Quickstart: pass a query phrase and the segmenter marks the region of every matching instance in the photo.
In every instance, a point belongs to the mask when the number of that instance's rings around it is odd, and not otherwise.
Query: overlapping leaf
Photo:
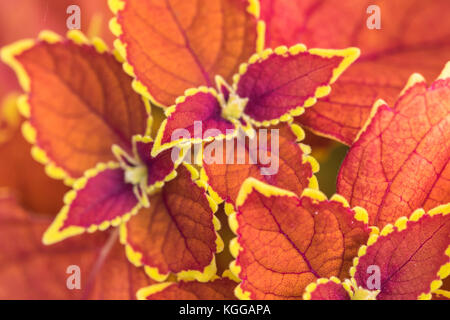
[[[195,281],[181,281],[177,283],[173,282],[168,282],[154,285],[141,289],[138,293],[138,299],[147,300],[237,300],[233,293],[236,285],[234,281],[227,278],[220,278],[210,282],[202,283]]]
[[[419,72],[429,79],[435,78],[450,55],[450,23],[444,14],[450,10],[450,3],[445,0],[437,0],[426,4],[418,0],[402,0],[396,1],[382,0],[374,2],[354,0],[341,3],[337,6],[333,0],[310,0],[300,1],[278,0],[261,0],[261,17],[266,23],[266,46],[292,45],[300,41],[309,46],[325,48],[344,48],[352,45],[362,50],[362,57],[342,76],[329,97],[320,101],[299,120],[303,124],[322,134],[333,137],[347,144],[351,144],[369,116],[372,104],[379,98],[385,99],[389,104],[393,103],[410,74],[414,72]],[[368,29],[367,21],[374,12],[366,12],[370,5],[379,5],[381,17],[381,29]]]
[[[2,59],[14,68],[25,91],[30,93],[27,99],[21,100],[21,112],[30,119],[24,129],[26,138],[36,145],[35,152],[36,158],[47,165],[47,172],[55,178],[79,178],[85,170],[93,167],[96,163],[112,160],[113,156],[110,150],[112,144],[118,144],[126,150],[131,149],[131,137],[135,134],[145,134],[147,127],[147,112],[143,101],[130,87],[130,78],[122,72],[121,65],[111,53],[106,52],[106,46],[99,41],[95,41],[95,46],[87,44],[81,33],[73,32],[68,35],[72,40],[61,40],[55,34],[43,33],[40,41],[25,40],[2,49]]]
[[[184,142],[199,142],[213,138],[223,137],[226,135],[232,135],[237,125],[231,121],[222,117],[222,110],[216,92],[211,89],[202,88],[198,90],[190,90],[187,96],[177,100],[178,102],[175,108],[165,114],[169,117],[162,122],[155,141],[156,145],[153,155],[158,152]]]
[[[306,146],[300,146],[298,141],[303,139],[304,133],[300,127],[294,126],[295,134],[290,126],[275,126],[268,129],[259,129],[255,131],[255,136],[250,138],[241,133],[237,138],[225,141],[217,141],[205,146],[203,157],[203,177],[212,188],[211,193],[228,202],[234,204],[242,184],[247,178],[251,177],[275,186],[289,190],[299,195],[306,187],[316,187],[317,181],[313,175],[318,169],[318,163],[305,152],[309,152]]]
[[[409,215],[412,210],[423,207],[427,210],[440,204],[450,202],[450,169],[449,165],[450,153],[450,64],[448,64],[439,78],[427,88],[424,78],[416,74],[411,77],[407,86],[392,109],[382,102],[378,102],[374,108],[374,117],[351,148],[342,166],[338,179],[338,192],[347,198],[352,205],[360,205],[368,210],[370,224],[382,227],[386,224],[395,222],[397,218]]]
[[[238,237],[230,249],[238,255],[232,270],[243,280],[236,291],[239,298],[266,299],[300,299],[306,286],[318,278],[335,276],[346,277],[352,260],[361,244],[365,243],[369,236],[369,231],[364,223],[355,219],[356,212],[340,197],[336,196],[328,201],[324,195],[308,188],[301,198],[290,192],[267,185],[253,179],[249,179],[244,183],[237,201],[237,213],[231,216],[231,225],[235,227]],[[365,214],[359,210],[358,218],[363,219]]]
[[[239,0],[198,0],[194,2],[178,1],[162,1],[153,0],[133,1],[111,1],[110,6],[117,18],[112,21],[111,30],[121,39],[116,43],[126,56],[129,65],[125,68],[136,76],[135,88],[148,96],[161,105],[170,106],[186,89],[203,85],[211,86],[214,81],[214,77],[218,74],[229,80],[236,71],[240,63],[246,60],[256,51],[257,39],[257,24],[255,16],[251,12],[255,12],[254,4],[249,1]]]
[[[191,167],[191,172],[182,165],[178,170],[178,177],[167,183],[160,193],[150,197],[151,208],[141,210],[141,212],[121,227],[121,241],[126,244],[128,257],[137,266],[144,265],[147,272],[154,280],[164,281],[170,273],[174,273],[181,279],[197,279],[201,281],[207,281],[217,272],[214,257],[216,252],[224,247],[216,231],[220,225],[214,221],[213,214],[218,207],[207,195],[204,187],[192,180],[191,174],[195,173]]]
[[[374,299],[381,300],[405,300],[438,298],[445,299],[446,292],[441,279],[448,277],[450,270],[450,205],[446,204],[432,209],[426,215],[424,209],[419,209],[414,212],[409,220],[405,217],[398,219],[395,224],[386,226],[379,235],[377,230],[371,234],[367,245],[360,248],[350,271],[352,278],[342,283],[337,279],[320,279],[306,288],[304,298],[322,300]]]
[[[180,143],[210,141],[213,137],[218,138],[230,137],[237,134],[236,130],[232,130],[235,126],[247,129],[252,124],[258,126],[276,125],[281,121],[285,122],[303,113],[305,107],[313,106],[318,99],[329,95],[332,85],[342,73],[359,55],[359,50],[355,48],[340,50],[308,49],[300,44],[290,47],[279,47],[274,50],[268,49],[251,57],[248,63],[241,64],[239,71],[233,78],[233,86],[226,84],[221,77],[217,77],[218,94],[214,89],[203,87],[196,89],[190,89],[185,92],[185,96],[179,97],[171,108],[166,111],[168,119],[163,122],[156,138],[153,155]],[[179,129],[184,129],[185,134],[180,134]]]
[[[23,210],[10,195],[2,194],[0,201],[0,233],[1,237],[0,246],[0,298],[5,299],[134,299],[136,291],[143,286],[153,284],[143,271],[136,268],[127,261],[123,248],[117,240],[117,235],[102,234],[85,236],[78,238],[50,247],[41,244],[41,235],[51,220],[41,216],[37,217]],[[73,273],[67,273],[68,267],[74,265],[80,267],[80,277],[81,289],[69,290],[67,286],[68,279]]]

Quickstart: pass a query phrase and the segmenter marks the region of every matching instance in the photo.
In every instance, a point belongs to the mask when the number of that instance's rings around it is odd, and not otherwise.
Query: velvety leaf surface
[[[82,233],[87,230],[94,231],[98,228],[105,229],[111,224],[118,225],[122,219],[128,219],[131,215],[136,213],[139,208],[138,200],[133,191],[133,185],[125,182],[125,172],[116,165],[108,166],[104,165],[95,169],[91,169],[83,179],[76,182],[76,189],[71,191],[65,198],[66,205],[61,210],[53,223],[45,234],[43,239],[44,243],[51,244],[62,240],[68,237]]]
[[[301,299],[306,286],[322,277],[338,276],[344,279],[348,274],[349,267],[360,246],[368,240],[369,232],[365,225],[354,218],[355,212],[334,199],[329,201],[321,194],[310,190],[310,195],[299,197],[258,182],[254,190],[245,183],[242,189],[249,192],[245,198],[240,196],[236,217],[238,241],[240,248],[236,261],[239,276],[242,280],[240,287],[241,292],[253,299]]]
[[[414,72],[419,72],[429,79],[435,78],[450,55],[450,20],[445,18],[445,13],[450,10],[450,2],[442,0],[425,3],[419,0],[406,0],[392,1],[386,0],[370,1],[350,0],[338,4],[331,0],[306,0],[302,1],[280,0],[261,0],[261,17],[266,23],[266,46],[291,45],[301,42],[310,47],[329,48],[338,49],[353,46],[361,49],[361,57],[336,83],[330,96],[321,100],[300,119],[302,123],[318,132],[335,138],[347,144],[351,144],[368,117],[375,99],[382,98],[392,105],[410,74]],[[371,14],[366,12],[369,5],[379,5],[381,16],[381,29],[368,29],[366,23]]]
[[[219,135],[225,135],[227,130],[234,130],[235,126],[231,121],[224,119],[221,115],[222,109],[217,98],[217,94],[213,91],[196,91],[196,92],[188,96],[181,102],[177,103],[174,111],[169,114],[167,119],[162,124],[155,142],[155,153],[168,148],[178,143],[185,141],[189,141],[193,139],[200,141],[209,137],[216,137]],[[179,129],[185,129],[186,135],[184,136],[180,133]]]
[[[237,84],[237,93],[240,97],[249,99],[244,112],[250,118],[259,122],[274,120],[293,111],[298,116],[300,111],[295,112],[294,110],[305,106],[309,106],[315,103],[315,99],[329,94],[330,90],[329,84],[335,81],[338,77],[359,54],[356,49],[343,50],[339,52],[320,53],[308,52],[303,48],[298,52],[291,50],[276,51],[265,58],[261,58],[254,62],[250,62],[245,71],[241,75]],[[324,92],[316,92],[320,87]]]
[[[441,209],[433,209],[435,216],[425,215],[417,221],[410,221],[406,223],[406,230],[403,226],[400,232],[397,227],[390,234],[379,236],[375,243],[367,247],[366,253],[359,258],[354,277],[358,285],[368,290],[368,278],[372,274],[367,272],[369,266],[378,266],[380,270],[380,291],[377,296],[377,300],[408,299],[417,299],[421,293],[429,294],[432,281],[440,279],[438,273],[441,267],[450,261],[448,254],[450,242],[450,224],[449,205]]]
[[[104,233],[74,238],[49,247],[45,246],[41,243],[41,237],[50,220],[42,216],[36,217],[23,210],[10,195],[2,195],[0,199],[0,298],[6,299],[134,299],[136,291],[141,287],[152,283],[142,270],[136,268],[127,261],[123,248],[117,240],[117,235],[108,235]],[[81,289],[68,290],[67,285],[67,279],[70,275],[65,272],[70,265],[79,265],[81,273]]]
[[[172,105],[177,97],[182,95],[186,89],[203,85],[212,86],[215,75],[220,75],[229,81],[238,68],[239,64],[247,60],[256,50],[257,31],[255,17],[246,10],[250,2],[242,0],[206,0],[186,1],[132,0],[118,5],[117,21],[121,28],[120,40],[126,47],[127,60],[134,70],[137,79],[146,86],[149,93],[159,103],[167,106]]]
[[[297,142],[298,138],[291,130],[289,126],[270,127],[267,131],[267,140],[259,138],[261,133],[267,129],[260,129],[256,130],[256,135],[252,141],[262,141],[257,143],[258,148],[251,148],[254,142],[250,142],[248,138],[244,140],[243,134],[232,140],[234,147],[227,147],[227,142],[212,142],[210,145],[215,144],[222,147],[222,156],[219,155],[220,149],[217,149],[216,153],[211,152],[210,156],[206,153],[208,145],[205,148],[205,152],[203,162],[203,167],[209,184],[214,191],[224,200],[228,202],[235,203],[240,188],[242,184],[247,178],[252,177],[275,186],[290,190],[300,195],[302,191],[309,186],[310,180],[313,176],[313,169],[310,161],[314,161],[307,157]],[[278,159],[278,167],[269,163],[263,163],[261,156],[265,154],[272,159],[273,164]],[[275,171],[273,174],[263,175],[261,170],[268,169],[272,166]],[[276,133],[271,131],[272,129],[278,130],[278,141],[276,136],[272,137]],[[278,143],[278,149],[272,150],[274,143]],[[221,163],[216,163],[211,160],[217,158]]]
[[[192,270],[202,272],[211,264],[216,250],[216,235],[213,223],[213,213],[211,209],[204,189],[200,187],[192,181],[190,172],[183,166],[179,166],[177,178],[165,184],[161,192],[150,197],[151,206],[147,209],[143,209],[121,228],[121,239],[133,254],[129,254],[130,260],[137,265],[144,265],[154,270],[148,272],[156,278],[164,278],[169,272],[176,273]]]
[[[147,115],[143,101],[130,87],[131,80],[122,70],[121,64],[109,52],[99,53],[93,46],[76,44],[68,39],[63,41],[51,44],[45,41],[40,41],[25,50],[19,50],[13,45],[8,53],[12,53],[28,76],[30,81],[28,85],[24,74],[19,74],[25,90],[31,92],[28,99],[30,122],[35,131],[35,142],[38,147],[44,150],[49,161],[66,172],[72,178],[80,177],[83,172],[97,163],[112,160],[111,145],[117,144],[129,151],[131,146],[131,137],[135,134],[144,134],[147,126]]]
[[[337,184],[338,192],[348,199],[351,204],[364,207],[369,212],[369,224],[382,227],[388,223],[393,223],[398,217],[408,216],[413,209],[424,207],[426,210],[450,201],[450,169],[449,165],[450,147],[450,78],[439,79],[428,87],[422,78],[414,76],[410,79],[409,88],[398,100],[392,108],[384,104],[380,105],[371,122],[351,148],[341,168]]]
[[[147,300],[236,300],[234,293],[234,289],[237,283],[227,278],[222,278],[210,282],[202,283],[195,281],[182,281],[177,283],[171,282],[153,285],[142,289],[139,292],[139,298]]]
[[[350,300],[350,296],[348,292],[344,288],[341,283],[337,283],[332,281],[328,281],[325,283],[318,283],[314,290],[310,292],[309,300]]]

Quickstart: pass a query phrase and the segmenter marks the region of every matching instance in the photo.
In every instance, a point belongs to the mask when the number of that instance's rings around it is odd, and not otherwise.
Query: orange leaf
[[[266,23],[266,46],[292,45],[300,41],[310,47],[333,48],[342,48],[353,46],[360,48],[362,53],[361,58],[345,73],[341,77],[334,87],[330,96],[321,100],[298,121],[317,132],[336,139],[350,145],[369,116],[372,104],[379,98],[383,98],[389,103],[393,103],[409,75],[414,72],[419,72],[428,78],[436,77],[442,65],[450,58],[450,21],[445,15],[450,9],[450,2],[446,0],[438,0],[427,3],[419,0],[399,0],[395,1],[385,0],[372,1],[350,0],[338,5],[332,0],[305,0],[301,1],[279,0],[261,0],[261,17]],[[380,7],[381,21],[381,29],[369,29],[366,24],[373,12],[366,12],[369,6],[374,4]]]
[[[3,103],[0,100],[0,187],[5,187],[13,191],[21,205],[37,213],[56,214],[62,205],[62,197],[68,188],[64,186],[62,182],[51,179],[46,175],[41,165],[31,157],[29,144],[25,141],[20,131],[20,126],[23,122],[17,110],[15,94],[6,98]]]
[[[68,240],[63,243],[48,247],[41,244],[41,237],[50,220],[42,217],[36,217],[25,211],[19,206],[14,198],[7,194],[1,194],[0,199],[0,293],[0,299],[134,299],[136,291],[141,287],[153,283],[145,275],[143,271],[132,266],[126,259],[123,248],[117,240],[117,235],[112,234],[108,237],[104,234],[90,235]],[[68,290],[67,281],[71,274],[66,273],[67,268],[72,265],[80,266],[81,289]]]
[[[182,281],[177,283],[173,282],[169,282],[157,284],[144,288],[140,289],[138,293],[138,299],[145,300],[237,300],[233,293],[236,285],[235,281],[225,278],[221,278],[210,282],[202,283],[195,281]]]
[[[368,246],[363,246],[359,252],[359,258],[355,260],[355,265],[350,272],[359,288],[367,290],[379,290],[376,300],[431,298],[431,292],[442,286],[441,278],[448,276],[450,269],[450,203],[433,209],[427,214],[421,209],[416,210],[411,216],[409,221],[405,218],[398,219],[393,228],[391,224],[384,228],[378,237],[372,235]],[[374,267],[378,268],[377,272],[373,272]],[[378,282],[373,276],[379,276]]]
[[[139,81],[134,83],[135,89],[149,97],[156,103],[167,106],[171,105],[186,89],[203,85],[212,86],[215,75],[220,75],[229,81],[238,68],[239,64],[245,61],[256,51],[257,37],[256,18],[251,12],[255,10],[246,0],[212,0],[182,1],[133,0],[129,1],[116,0],[109,3],[116,16],[111,23],[111,31],[121,39],[115,43],[122,53],[126,55],[127,63],[124,68]]]
[[[300,299],[307,285],[321,277],[339,276],[344,279],[348,274],[349,267],[361,244],[365,243],[370,235],[366,225],[357,219],[364,219],[364,211],[350,209],[343,197],[335,196],[329,200],[320,192],[308,188],[300,198],[291,192],[271,186],[250,178],[243,185],[237,200],[237,213],[230,216],[231,227],[235,226],[238,237],[236,242],[232,242],[231,252],[237,254],[237,258],[231,269],[242,281],[235,293],[241,298],[264,299]]]
[[[316,187],[317,181],[313,175],[318,169],[318,163],[307,154],[307,147],[298,146],[298,141],[303,139],[304,133],[300,127],[295,126],[295,134],[290,126],[283,125],[276,127],[271,127],[267,129],[259,129],[255,131],[255,138],[249,139],[241,132],[237,138],[225,142],[215,141],[205,147],[203,158],[203,173],[202,177],[212,189],[210,192],[217,195],[219,199],[234,204],[242,184],[247,178],[251,177],[275,186],[289,190],[299,194],[307,187]],[[253,147],[256,143],[257,148]]]
[[[208,281],[216,272],[216,266],[214,257],[216,252],[222,250],[223,245],[215,230],[220,228],[213,215],[218,206],[206,195],[205,188],[197,181],[195,175],[199,175],[192,167],[182,166],[178,170],[178,177],[165,184],[161,192],[150,197],[151,206],[147,209],[143,209],[129,221],[121,226],[121,241],[126,245],[127,255],[131,262],[138,266],[144,265],[148,275],[158,281],[163,281],[172,273],[176,274],[179,279],[197,279],[201,281]]]
[[[377,102],[373,111],[374,115],[367,127],[362,130],[360,136],[351,148],[342,166],[338,179],[338,192],[348,199],[352,205],[357,205],[366,208],[369,214],[369,224],[382,227],[388,223],[392,223],[402,216],[408,216],[412,210],[423,207],[427,210],[436,206],[450,201],[450,129],[450,62],[437,80],[428,88],[422,76],[416,74],[412,76],[402,94],[391,109],[383,101]]]
[[[130,87],[130,78],[122,72],[121,65],[100,40],[94,42],[95,46],[88,44],[80,32],[68,32],[69,40],[61,40],[55,33],[42,33],[39,41],[25,40],[2,49],[2,59],[14,69],[24,90],[30,94],[27,98],[22,98],[20,102],[20,111],[29,118],[23,129],[26,139],[35,144],[34,154],[37,159],[47,165],[47,173],[56,178],[65,178],[70,182],[74,178],[80,177],[84,171],[99,162],[112,160],[111,145],[116,143],[129,151],[131,147],[131,137],[135,134],[145,134],[147,127],[147,111],[143,101]]]
[[[339,279],[333,277],[329,279],[322,278],[311,284],[307,287],[303,296],[304,300],[350,300],[350,295],[348,291],[343,287]]]

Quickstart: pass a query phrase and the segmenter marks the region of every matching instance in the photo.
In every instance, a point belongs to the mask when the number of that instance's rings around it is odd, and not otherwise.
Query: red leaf
[[[25,138],[36,145],[34,152],[36,158],[47,165],[47,173],[56,178],[66,178],[70,181],[81,176],[84,171],[92,167],[97,163],[112,160],[111,145],[115,143],[127,150],[131,149],[131,137],[136,134],[144,134],[147,129],[147,112],[143,101],[130,87],[130,78],[122,72],[121,65],[111,53],[106,52],[106,46],[97,40],[95,47],[84,42],[83,36],[75,31],[67,35],[73,40],[60,40],[56,34],[43,33],[38,41],[25,40],[2,49],[2,57],[16,72],[24,90],[30,93],[28,98],[21,100],[21,111],[30,119],[24,129]]]
[[[226,142],[216,141],[205,147],[203,158],[203,178],[212,189],[210,193],[215,194],[222,200],[234,204],[242,184],[249,176],[272,185],[292,191],[299,195],[307,187],[316,187],[317,181],[313,175],[318,169],[318,163],[311,157],[298,144],[298,140],[303,140],[304,132],[299,126],[282,126],[269,128],[265,137],[262,132],[267,129],[258,129],[255,133],[255,137],[251,139],[245,139],[245,135],[242,133],[230,143]],[[273,162],[267,164],[262,158],[265,153]],[[251,148],[257,142],[257,149]],[[210,147],[212,152],[207,152]],[[222,148],[221,154],[218,148]],[[217,164],[216,158],[220,161]],[[278,160],[278,165],[274,164]],[[274,129],[279,131],[270,131]]]
[[[440,279],[449,275],[450,266],[450,203],[433,209],[427,214],[421,209],[414,212],[409,221],[405,218],[397,220],[393,229],[391,225],[385,227],[381,232],[380,236],[372,236],[367,247],[363,247],[359,252],[359,258],[355,261],[356,265],[350,272],[359,287],[368,290],[380,290],[377,296],[377,300],[431,298],[431,292],[437,289],[441,284]],[[374,283],[370,278],[374,276],[369,270],[370,265],[378,267],[380,277],[379,288],[373,288]]]
[[[125,173],[116,162],[107,164],[100,164],[94,169],[88,170],[83,178],[76,181],[73,190],[66,194],[64,199],[65,205],[61,210],[55,220],[44,235],[43,240],[44,244],[52,244],[60,241],[72,236],[80,234],[86,231],[92,232],[98,229],[103,230],[107,229],[110,225],[117,226],[123,221],[127,221],[131,216],[137,213],[141,206],[133,190],[133,185],[125,181]]]
[[[448,64],[441,77],[428,88],[423,78],[416,74],[411,77],[405,90],[392,109],[382,102],[377,103],[374,109],[374,117],[351,148],[341,168],[338,180],[338,192],[348,199],[352,205],[358,205],[366,208],[369,214],[369,224],[382,227],[388,223],[392,223],[401,216],[408,216],[412,210],[423,207],[427,210],[437,205],[450,201],[450,130],[450,64]]]
[[[339,279],[335,278],[329,279],[321,278],[315,283],[308,285],[303,296],[304,300],[350,300],[350,295],[342,285]]]
[[[274,124],[279,119],[286,121],[291,116],[298,116],[303,112],[303,108],[315,104],[318,98],[322,98],[330,93],[331,89],[330,84],[334,83],[340,75],[359,55],[359,50],[355,48],[339,50],[311,49],[307,51],[304,45],[297,45],[290,48],[282,47],[277,48],[274,52],[270,49],[251,57],[248,65],[242,65],[240,69],[240,75],[234,79],[234,86],[239,97],[249,99],[243,113],[256,123],[270,122]]]
[[[196,143],[214,138],[224,137],[226,134],[230,135],[235,131],[237,124],[222,117],[222,109],[218,99],[217,92],[212,89],[201,88],[199,89],[192,89],[186,92],[186,96],[177,99],[176,105],[166,111],[167,119],[163,121],[159,129],[152,154],[154,155],[162,151],[184,142],[191,142]]]
[[[282,45],[292,45],[300,41],[312,47],[329,48],[344,48],[352,45],[362,50],[362,57],[342,76],[329,97],[320,101],[300,119],[301,123],[311,128],[316,132],[333,137],[347,144],[351,144],[369,116],[372,104],[379,98],[383,98],[389,103],[393,103],[409,75],[414,72],[419,72],[428,78],[434,78],[448,59],[450,54],[450,20],[445,18],[445,13],[450,10],[450,3],[445,0],[437,0],[426,4],[419,0],[405,0],[391,1],[387,0],[371,1],[351,0],[337,5],[333,0],[305,0],[301,1],[279,0],[261,0],[261,17],[266,23],[266,46],[271,47]],[[366,13],[367,8],[374,4],[380,7],[381,21],[381,30],[370,30],[365,23],[374,12]],[[410,22],[413,15],[414,24]]]
[[[221,278],[210,282],[202,283],[195,281],[167,282],[153,285],[139,290],[138,297],[141,300],[237,300],[233,292],[236,285],[235,281],[225,278]]]
[[[329,200],[319,192],[308,188],[300,198],[288,191],[264,184],[254,179],[247,179],[243,186],[237,201],[237,213],[230,216],[231,226],[235,228],[239,239],[231,245],[231,252],[238,255],[232,270],[242,281],[236,291],[237,296],[241,298],[264,299],[300,299],[307,285],[319,278],[335,276],[342,278],[347,276],[349,267],[361,244],[365,243],[370,235],[366,225],[355,218],[364,219],[365,212],[352,210],[341,196],[336,196]]]
[[[211,86],[215,75],[221,75],[229,81],[240,63],[247,60],[256,50],[257,39],[256,18],[250,12],[255,10],[247,1],[237,0],[199,0],[195,3],[183,1],[167,1],[163,3],[156,0],[133,0],[129,1],[110,1],[110,7],[117,17],[111,24],[111,31],[119,37],[120,41],[116,43],[127,59],[126,69],[139,80],[133,86],[140,92],[149,97],[153,97],[154,102],[167,106],[171,105],[186,89],[203,85]]]
[[[433,296],[432,299],[435,300],[450,300],[450,277],[447,276],[447,278],[443,280],[443,284],[442,287],[437,290],[433,292]]]
[[[141,212],[121,227],[121,240],[126,245],[127,255],[131,262],[138,266],[144,265],[147,273],[151,277],[159,281],[164,281],[171,272],[177,274],[179,279],[197,279],[201,281],[207,281],[217,272],[214,257],[216,251],[221,250],[223,245],[220,238],[216,233],[213,214],[218,207],[207,196],[203,187],[192,180],[191,174],[195,174],[194,169],[181,166],[178,170],[178,177],[164,185],[162,192],[150,197],[151,208],[141,210]]]
[[[7,195],[2,195],[0,201],[0,264],[1,268],[0,277],[0,299],[134,299],[136,291],[141,287],[153,283],[145,275],[143,271],[132,266],[126,259],[123,248],[117,240],[117,236],[104,234],[90,235],[67,240],[63,243],[48,247],[41,244],[41,236],[49,222],[46,218],[33,216],[18,206],[14,199]],[[68,290],[67,281],[71,274],[66,273],[67,268],[72,265],[80,266],[81,284],[81,289]]]

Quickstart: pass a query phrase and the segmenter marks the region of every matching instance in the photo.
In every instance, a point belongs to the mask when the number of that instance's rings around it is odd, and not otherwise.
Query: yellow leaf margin
[[[60,229],[63,225],[68,216],[69,211],[72,203],[77,197],[77,192],[85,187],[89,180],[105,170],[121,168],[117,162],[109,162],[107,163],[100,163],[94,168],[85,171],[84,176],[76,180],[73,184],[73,188],[64,195],[64,205],[50,226],[45,232],[41,241],[46,245],[50,245],[61,241],[67,238],[88,232],[88,233],[92,233],[98,230],[103,231],[112,226],[116,227],[130,219],[132,215],[137,214],[142,206],[139,202],[137,204],[132,210],[112,220],[106,220],[99,225],[93,224],[87,228],[78,226],[70,226],[61,231]]]
[[[331,86],[339,77],[353,62],[357,60],[360,54],[360,49],[352,47],[338,50],[326,49],[319,49],[315,48],[309,49],[303,44],[297,44],[288,48],[287,46],[280,46],[274,49],[269,48],[256,53],[250,57],[249,61],[240,65],[238,73],[233,76],[233,90],[236,91],[241,77],[247,72],[249,66],[253,64],[260,63],[275,55],[286,57],[307,53],[325,58],[342,57],[343,61],[333,71],[332,77],[328,85],[320,86],[316,88],[314,95],[305,100],[304,104],[296,107],[278,118],[267,120],[261,122],[253,119],[249,116],[245,114],[245,109],[242,117],[250,123],[256,126],[263,126],[267,127],[271,125],[275,125],[281,122],[286,122],[292,120],[293,117],[299,116],[304,113],[305,109],[314,105],[317,101],[317,99],[322,98],[330,94],[331,90]]]
[[[312,170],[313,174],[309,180],[308,188],[318,190],[319,186],[317,178],[315,175],[315,173],[319,172],[320,166],[318,162],[314,157],[310,155],[312,149],[307,145],[301,143],[305,138],[305,133],[303,129],[298,125],[293,123],[292,119],[287,122],[287,124],[290,128],[291,132],[296,136],[296,141],[299,147],[303,151],[302,158],[302,164],[310,163]],[[209,179],[205,169],[201,166],[200,173],[200,180],[204,181],[205,185],[207,185],[208,190],[208,194],[213,198],[216,203],[220,204],[225,201],[209,184]],[[225,204],[225,211],[228,216],[234,212],[235,212],[234,204],[226,200]]]
[[[37,39],[25,39],[4,47],[0,50],[0,56],[1,60],[12,68],[15,72],[21,86],[25,93],[19,97],[17,102],[20,113],[28,120],[31,115],[31,109],[29,102],[30,85],[31,81],[23,66],[18,61],[15,57],[35,46],[39,40],[52,44],[64,41],[65,39],[59,35],[49,30],[45,30],[40,32]],[[30,121],[25,121],[22,126],[22,132],[25,139],[32,145],[31,154],[34,159],[45,166],[45,171],[49,177],[59,180],[63,180],[67,186],[72,186],[77,177],[73,177],[49,158],[45,150],[37,146],[37,130],[31,125]],[[91,42],[80,30],[69,30],[66,35],[67,39],[78,45],[88,45],[94,47],[99,54],[102,54],[109,51],[108,47],[102,39],[94,37]],[[151,116],[151,108],[148,100],[142,97],[149,118],[145,135],[150,135],[151,125],[152,121]],[[117,50],[112,50],[112,55],[122,64],[123,60]]]
[[[418,222],[424,215],[432,216],[440,214],[444,217],[450,213],[450,203],[449,203],[435,207],[426,213],[423,209],[418,209],[413,212],[409,218],[403,217],[398,218],[394,224],[387,224],[380,232],[377,227],[372,227],[372,232],[366,245],[361,246],[358,252],[358,256],[354,258],[353,265],[350,269],[351,282],[356,284],[354,277],[357,267],[359,263],[359,259],[365,255],[367,251],[367,248],[375,244],[379,237],[385,237],[394,232],[395,231],[400,232],[406,229],[409,222]],[[424,292],[418,295],[417,299],[422,300],[430,300],[433,293],[439,290],[443,283],[442,280],[450,275],[450,244],[444,253],[449,257],[449,262],[440,267],[440,268],[436,275],[437,279],[432,281],[430,285],[430,289],[428,292]]]
[[[125,8],[125,0],[108,0],[108,5],[111,11],[115,16],[109,20],[109,28],[113,35],[118,38],[114,41],[114,46],[124,60],[123,65],[124,71],[133,78],[132,86],[135,91],[152,102],[156,106],[163,108],[167,107],[156,100],[150,93],[145,85],[137,79],[133,66],[127,62],[127,54],[126,45],[119,39],[123,32],[122,27],[118,22],[116,15]],[[265,23],[258,19],[260,14],[260,4],[259,0],[248,0],[247,12],[257,18],[257,27],[256,52],[260,51],[264,48],[265,36]]]
[[[166,281],[170,274],[170,272],[165,274],[160,272],[158,268],[143,264],[142,258],[143,256],[141,252],[135,251],[131,245],[127,241],[127,233],[126,222],[120,225],[120,242],[124,245],[127,258],[136,267],[143,267],[146,274],[152,279],[159,282]],[[215,215],[218,208],[217,204],[206,192],[206,187],[203,182],[199,180],[199,172],[191,165],[184,163],[182,164],[190,171],[192,181],[198,186],[204,190],[206,199],[207,199],[212,212],[213,224],[216,236],[216,253],[220,253],[224,248],[224,243],[218,232],[222,228],[219,220]],[[210,264],[201,271],[195,270],[184,270],[177,273],[175,275],[178,281],[183,280],[187,281],[192,280],[196,280],[200,282],[209,282],[216,274],[217,270],[215,258],[215,254],[214,253]]]
[[[336,194],[334,195],[328,200],[326,195],[320,191],[315,189],[305,189],[300,196],[290,191],[272,186],[253,178],[247,178],[241,187],[236,203],[236,207],[238,208],[244,204],[250,194],[255,190],[267,197],[274,196],[285,196],[298,198],[307,197],[316,202],[329,201],[339,202],[344,208],[350,208],[348,201],[343,196]],[[368,214],[366,210],[360,207],[355,207],[350,209],[354,212],[354,218],[356,221],[363,222],[367,227],[368,219]],[[236,237],[230,241],[229,249],[233,257],[237,259],[239,252],[243,250],[239,243],[238,237]],[[240,283],[235,289],[235,295],[242,300],[251,300],[251,292],[244,291]],[[230,228],[237,236],[239,225],[237,219],[237,212],[234,212],[229,215],[229,222]],[[236,259],[230,263],[230,270],[238,279],[241,272],[241,267],[236,264]]]

